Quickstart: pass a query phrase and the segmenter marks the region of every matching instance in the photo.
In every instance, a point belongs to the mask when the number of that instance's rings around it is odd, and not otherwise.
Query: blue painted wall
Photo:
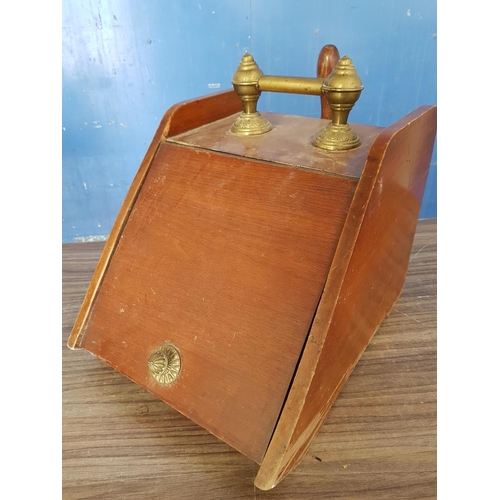
[[[120,206],[163,114],[172,105],[180,101],[231,87],[230,81],[243,53],[249,51],[265,73],[299,76],[315,76],[317,55],[323,45],[330,43],[336,44],[342,55],[349,55],[360,73],[365,89],[350,116],[352,122],[387,126],[420,105],[436,103],[436,0],[366,0],[354,1],[310,0],[178,0],[63,0],[63,241],[68,242],[91,236],[105,236],[109,233]],[[319,117],[317,97],[264,93],[259,102],[260,110]],[[435,151],[421,213],[422,218],[436,216],[436,156]]]

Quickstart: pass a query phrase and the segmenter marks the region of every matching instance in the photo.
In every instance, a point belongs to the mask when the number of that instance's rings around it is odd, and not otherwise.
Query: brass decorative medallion
[[[163,385],[170,385],[179,375],[181,367],[181,360],[179,351],[172,344],[164,344],[155,351],[150,357],[148,361],[148,365],[151,372],[157,382]]]

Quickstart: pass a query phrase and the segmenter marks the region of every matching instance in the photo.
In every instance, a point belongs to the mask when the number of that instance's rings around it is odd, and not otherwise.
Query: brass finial
[[[248,53],[243,56],[237,69],[233,77],[232,83],[235,91],[242,101],[243,111],[238,117],[231,128],[231,132],[236,134],[245,136],[262,134],[269,131],[272,127],[269,121],[262,116],[257,110],[257,102],[261,93],[258,89],[258,79],[263,74],[252,56]]]
[[[356,134],[347,123],[348,116],[355,103],[359,98],[360,94],[363,89],[362,83],[350,58],[344,55],[339,61],[331,73],[325,80],[322,88],[322,92],[329,104],[332,114],[332,121],[316,135],[313,141],[314,145],[320,148],[335,151],[343,151],[353,149],[359,146],[361,142]]]

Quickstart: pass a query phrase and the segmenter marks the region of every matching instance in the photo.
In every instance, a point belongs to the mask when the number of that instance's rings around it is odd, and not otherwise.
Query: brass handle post
[[[239,115],[230,130],[236,135],[245,136],[264,134],[272,129],[272,124],[257,111],[257,103],[262,91],[278,92],[324,96],[327,101],[332,113],[332,121],[314,137],[313,144],[317,147],[334,151],[343,151],[356,148],[360,145],[359,139],[346,122],[350,111],[358,99],[363,88],[359,77],[350,59],[346,55],[340,60],[326,79],[318,78],[275,76],[264,75],[251,55],[245,53],[233,77],[232,83],[235,91],[242,101],[243,112]]]
[[[344,55],[339,61],[331,73],[324,81],[322,88],[323,94],[331,110],[332,121],[316,135],[313,141],[314,146],[332,151],[344,151],[354,149],[361,145],[360,139],[347,122],[348,116],[355,103],[357,102],[363,89],[362,83],[350,58]]]

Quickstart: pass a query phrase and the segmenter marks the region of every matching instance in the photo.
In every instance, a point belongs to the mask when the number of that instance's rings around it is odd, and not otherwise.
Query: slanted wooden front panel
[[[164,115],[126,196],[105,246],[95,271],[68,341],[68,347],[73,349],[82,347],[80,335],[85,328],[89,313],[105,272],[114,252],[117,242],[121,236],[121,231],[126,224],[130,211],[133,206],[162,140],[172,135],[187,131],[191,127],[200,127],[207,124],[209,119],[219,119],[236,112],[241,107],[241,102],[232,89],[231,91],[224,91],[179,103],[171,107]]]
[[[145,180],[100,287],[84,331],[81,345],[247,456],[260,463],[273,431],[320,297],[356,185],[355,181],[163,143],[160,148]],[[182,354],[181,376],[170,386],[160,386],[150,374],[147,363],[152,352],[165,342],[172,342]]]

